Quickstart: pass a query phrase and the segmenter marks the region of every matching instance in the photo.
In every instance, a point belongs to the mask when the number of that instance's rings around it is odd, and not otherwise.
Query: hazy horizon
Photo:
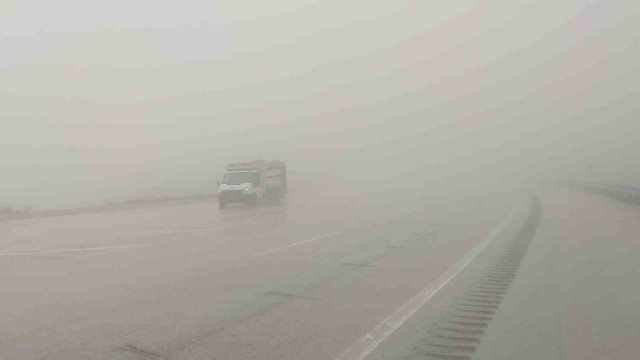
[[[312,1],[288,0],[270,1],[63,1],[24,0],[2,2],[0,16],[3,55],[0,59],[0,104],[3,110],[0,122],[0,156],[4,177],[0,185],[0,204],[41,208],[78,206],[140,197],[213,192],[227,162],[257,158],[286,160],[293,182],[322,183],[324,176],[346,181],[372,192],[389,192],[422,183],[454,187],[459,182],[485,184],[538,177],[587,176],[587,164],[593,164],[598,179],[640,185],[638,120],[640,5],[632,1],[609,2],[586,0],[558,2],[512,1]]]

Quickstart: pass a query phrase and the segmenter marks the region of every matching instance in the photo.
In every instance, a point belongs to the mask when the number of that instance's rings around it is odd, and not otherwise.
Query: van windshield
[[[259,174],[256,170],[252,172],[234,172],[226,173],[223,179],[222,184],[235,184],[252,183],[257,186],[259,183]]]

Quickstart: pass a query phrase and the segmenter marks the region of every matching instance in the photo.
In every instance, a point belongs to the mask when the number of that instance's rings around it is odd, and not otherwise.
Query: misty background
[[[258,158],[287,160],[291,183],[313,188],[342,182],[370,194],[425,188],[451,189],[558,176],[587,177],[590,162],[596,178],[640,186],[638,100],[640,77],[640,4],[636,1],[486,1],[276,0],[272,1],[122,0],[71,1],[13,0],[0,2],[0,166],[0,204],[44,208],[67,207],[154,196],[214,193],[225,163]]]

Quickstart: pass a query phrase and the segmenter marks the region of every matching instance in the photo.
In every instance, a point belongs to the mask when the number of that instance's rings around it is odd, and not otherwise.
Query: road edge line
[[[416,312],[421,308],[434,296],[461,272],[469,264],[492,242],[501,235],[504,229],[520,211],[523,206],[513,207],[513,209],[510,214],[489,233],[482,241],[461,258],[458,262],[448,269],[437,279],[428,285],[402,305],[389,316],[383,320],[368,333],[362,337],[333,359],[335,360],[363,360],[385,340],[389,336],[394,332]]]

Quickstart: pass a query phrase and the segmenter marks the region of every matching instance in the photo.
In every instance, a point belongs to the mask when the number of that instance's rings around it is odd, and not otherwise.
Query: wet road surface
[[[306,197],[292,196],[285,203],[254,207],[234,206],[219,212],[215,201],[104,213],[0,222],[0,274],[3,304],[0,316],[0,359],[323,359],[334,360],[429,358],[440,353],[423,347],[439,335],[433,331],[460,314],[461,306],[476,303],[466,310],[490,310],[481,335],[472,346],[457,346],[452,353],[475,358],[511,358],[522,351],[532,351],[542,345],[547,351],[545,358],[582,359],[598,341],[623,358],[637,342],[639,320],[631,309],[640,308],[637,280],[639,209],[600,197],[564,188],[538,189],[538,201],[524,192],[507,192],[452,201],[422,199],[370,202],[342,195]],[[481,293],[502,286],[500,302],[473,302],[468,289]],[[535,212],[539,216],[529,233],[522,235]],[[488,283],[509,276],[508,284]]]

